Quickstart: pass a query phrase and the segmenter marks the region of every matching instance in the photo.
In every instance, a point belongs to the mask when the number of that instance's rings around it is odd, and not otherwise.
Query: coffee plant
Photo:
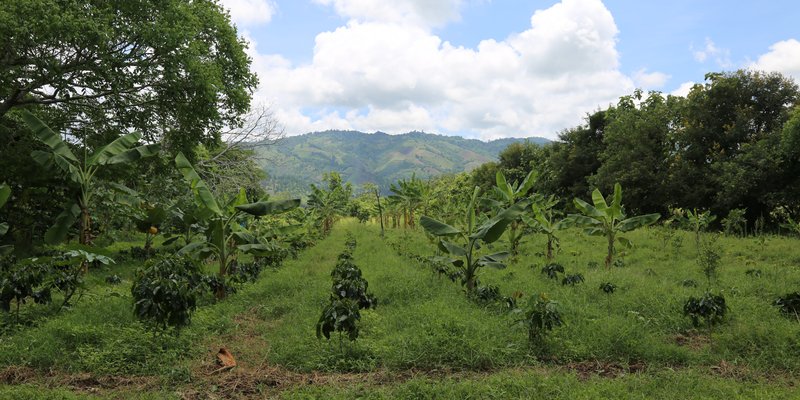
[[[600,285],[599,289],[605,293],[608,294],[612,294],[616,291],[617,287],[616,285],[610,282],[605,282]]]
[[[784,295],[778,298],[773,304],[778,307],[783,314],[787,316],[794,316],[800,322],[800,292],[795,292]]]
[[[579,274],[573,274],[567,275],[563,278],[561,282],[563,286],[569,285],[570,286],[574,286],[585,281],[584,277],[582,274],[578,273]]]
[[[558,278],[558,274],[561,273],[563,274],[565,271],[563,266],[559,264],[555,263],[551,263],[542,267],[541,273],[545,275],[550,279],[557,280]]]
[[[136,271],[131,290],[133,301],[134,314],[144,325],[156,331],[164,332],[169,328],[173,328],[178,332],[180,328],[190,325],[192,313],[197,309],[198,299],[207,288],[198,264],[190,258],[184,257],[168,257],[149,262],[146,266]]]
[[[549,299],[545,294],[541,294],[537,297],[531,297],[524,312],[524,317],[516,321],[525,326],[528,332],[528,339],[530,344],[542,344],[545,335],[556,327],[561,326],[563,323],[558,307],[558,303]]]
[[[700,298],[692,296],[684,303],[683,314],[692,320],[692,324],[696,327],[700,325],[701,318],[709,328],[714,324],[721,322],[724,318],[728,309],[725,299],[722,295],[716,295],[710,292],[706,292]]]

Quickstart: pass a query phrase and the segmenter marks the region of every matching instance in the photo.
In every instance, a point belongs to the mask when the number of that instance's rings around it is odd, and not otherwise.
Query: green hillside
[[[380,132],[370,134],[352,131],[326,131],[285,138],[275,145],[260,148],[258,152],[264,169],[270,177],[268,185],[270,190],[298,194],[306,193],[309,183],[319,183],[324,172],[339,171],[345,180],[357,185],[367,182],[374,182],[385,188],[392,182],[415,173],[422,178],[447,173],[455,173],[470,170],[486,162],[495,160],[499,152],[510,144],[524,139],[501,139],[488,142],[460,137],[414,132],[398,135],[391,135]],[[534,143],[547,143],[545,138],[529,138]]]

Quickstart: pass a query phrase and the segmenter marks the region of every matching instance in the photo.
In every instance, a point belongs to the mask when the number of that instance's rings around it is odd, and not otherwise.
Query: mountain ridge
[[[256,152],[261,166],[268,175],[267,189],[274,192],[286,192],[296,195],[308,193],[308,185],[321,183],[323,172],[338,171],[344,180],[356,186],[369,182],[378,184],[384,192],[388,189],[389,184],[414,173],[423,178],[444,174],[468,171],[486,162],[497,160],[498,154],[511,143],[529,141],[542,145],[551,141],[542,137],[522,138],[504,138],[486,142],[479,140],[414,131],[402,134],[392,135],[383,132],[367,133],[356,131],[330,130],[287,137],[272,145],[257,147]]]

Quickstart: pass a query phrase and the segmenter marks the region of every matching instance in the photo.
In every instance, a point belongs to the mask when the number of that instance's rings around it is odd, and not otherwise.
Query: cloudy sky
[[[270,105],[288,134],[335,129],[401,133],[414,130],[484,139],[537,136],[555,138],[560,130],[580,124],[586,114],[615,102],[617,98],[639,88],[684,95],[694,82],[702,82],[706,72],[752,68],[779,71],[800,80],[800,30],[795,19],[800,13],[799,0],[701,0],[642,1],[620,0],[221,0],[241,33],[250,43],[250,54],[261,83],[253,102]]]

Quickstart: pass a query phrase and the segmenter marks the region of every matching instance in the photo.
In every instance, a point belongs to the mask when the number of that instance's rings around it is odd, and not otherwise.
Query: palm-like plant
[[[427,232],[439,238],[439,250],[454,257],[447,260],[462,271],[464,285],[470,295],[476,290],[477,274],[481,267],[506,268],[502,261],[511,254],[505,251],[480,256],[477,254],[481,247],[481,243],[488,244],[495,242],[501,237],[510,223],[519,218],[527,204],[523,202],[518,203],[500,212],[494,217],[487,220],[478,226],[476,222],[476,205],[480,191],[480,187],[475,187],[471,200],[465,211],[466,227],[462,230],[424,215],[420,218],[420,223]],[[445,240],[449,238],[457,238],[461,239],[459,244]]]
[[[174,161],[193,191],[198,211],[195,215],[206,221],[208,225],[205,232],[205,240],[189,243],[179,251],[180,254],[189,253],[197,254],[202,257],[214,256],[219,264],[218,274],[223,280],[226,276],[229,268],[239,251],[256,255],[263,255],[268,254],[275,249],[268,244],[262,243],[239,222],[245,214],[257,217],[284,212],[295,208],[300,205],[300,199],[277,201],[263,201],[252,203],[247,203],[247,198],[243,189],[232,199],[221,205],[184,155],[180,152]],[[226,295],[222,288],[216,292],[217,298],[222,298]]]
[[[531,206],[533,211],[533,218],[523,214],[523,221],[531,227],[547,236],[546,253],[547,260],[552,260],[554,256],[554,250],[561,244],[556,234],[561,230],[566,229],[569,225],[562,219],[557,219],[557,214],[554,208],[558,201],[553,195],[548,198],[533,202]]]
[[[322,235],[324,236],[328,235],[337,219],[340,215],[344,215],[347,211],[347,202],[338,189],[330,190],[325,190],[312,184],[311,187],[312,192],[309,196],[308,203],[309,208],[314,211],[321,225]]]
[[[575,198],[574,203],[576,207],[583,215],[572,214],[565,219],[570,224],[585,228],[586,234],[606,237],[608,246],[605,261],[606,269],[610,268],[616,250],[615,245],[617,241],[627,247],[631,247],[632,243],[626,238],[618,235],[635,229],[653,224],[660,218],[660,214],[649,214],[631,217],[625,215],[622,204],[622,189],[620,184],[615,183],[612,204],[609,206],[599,189],[595,189],[592,194],[593,206],[580,199]]]
[[[44,166],[54,165],[64,173],[73,182],[79,185],[80,191],[76,202],[69,204],[63,212],[56,218],[56,223],[45,233],[45,241],[50,244],[56,244],[66,239],[70,228],[78,221],[80,226],[79,240],[81,244],[88,244],[91,240],[91,224],[90,208],[91,200],[94,193],[94,178],[98,170],[109,165],[129,163],[147,157],[156,155],[160,148],[160,144],[134,146],[141,138],[141,134],[136,132],[123,135],[104,146],[96,150],[90,156],[85,142],[83,146],[84,154],[80,159],[74,155],[67,144],[41,120],[29,112],[23,110],[22,118],[31,129],[37,139],[49,147],[50,151],[34,151],[31,155],[36,162]]]
[[[390,190],[393,194],[389,196],[389,201],[396,204],[403,209],[403,216],[404,226],[414,228],[415,226],[415,213],[418,208],[426,203],[430,190],[423,180],[418,178],[413,173],[410,179],[402,179],[397,182],[390,185]]]
[[[528,193],[536,181],[537,175],[533,169],[520,184],[520,182],[509,183],[501,171],[497,171],[496,176],[496,185],[493,189],[495,199],[485,199],[485,201],[496,210],[501,210],[510,207],[526,198]],[[518,248],[524,232],[520,230],[520,219],[518,218],[511,222],[507,231],[510,252],[514,256],[518,255]]]

